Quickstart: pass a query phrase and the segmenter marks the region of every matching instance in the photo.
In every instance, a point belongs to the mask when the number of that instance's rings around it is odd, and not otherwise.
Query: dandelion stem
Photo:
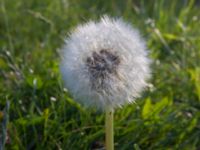
[[[105,122],[106,132],[106,150],[114,150],[114,138],[113,123],[113,109],[109,107],[107,107],[106,110],[106,118]]]

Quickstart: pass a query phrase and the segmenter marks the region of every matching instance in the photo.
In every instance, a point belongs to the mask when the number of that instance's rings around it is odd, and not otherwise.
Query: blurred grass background
[[[147,1],[143,0],[62,0],[53,1],[49,0],[0,0],[0,125],[1,123],[0,133],[1,147],[5,147],[9,150],[60,150],[99,149],[104,147],[104,114],[93,109],[86,109],[74,102],[68,92],[63,86],[59,71],[60,49],[68,32],[78,24],[83,23],[91,19],[98,19],[101,15],[106,14],[115,17],[122,17],[125,21],[129,22],[134,26],[139,29],[143,36],[147,41],[151,56],[154,61],[152,66],[153,72],[153,76],[148,89],[136,103],[129,105],[117,110],[115,114],[115,150],[200,150],[200,144],[200,28],[200,2],[197,0],[151,0]]]

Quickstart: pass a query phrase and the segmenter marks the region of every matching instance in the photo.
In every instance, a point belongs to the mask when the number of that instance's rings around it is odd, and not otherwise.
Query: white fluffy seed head
[[[66,87],[73,96],[75,100],[87,106],[94,106],[103,109],[108,106],[114,109],[128,103],[134,102],[135,98],[139,96],[140,92],[145,88],[147,84],[146,80],[150,77],[150,60],[148,57],[148,53],[146,49],[145,41],[141,38],[137,30],[134,29],[128,24],[119,19],[112,19],[104,15],[99,22],[93,22],[91,21],[83,25],[78,26],[70,35],[67,39],[62,52],[62,61],[60,66],[63,79],[64,79]]]

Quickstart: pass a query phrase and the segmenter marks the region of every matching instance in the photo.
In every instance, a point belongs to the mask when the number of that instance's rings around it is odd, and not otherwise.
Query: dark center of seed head
[[[98,87],[102,87],[104,83],[104,79],[108,78],[110,74],[117,74],[117,67],[120,63],[120,59],[117,55],[112,53],[105,49],[102,49],[99,53],[95,52],[92,53],[92,56],[87,58],[86,61],[86,65],[88,68],[90,75],[90,77],[93,83],[92,83],[97,89],[96,84],[98,84]],[[95,82],[97,80],[101,83],[95,83]],[[101,80],[98,80],[99,79]]]

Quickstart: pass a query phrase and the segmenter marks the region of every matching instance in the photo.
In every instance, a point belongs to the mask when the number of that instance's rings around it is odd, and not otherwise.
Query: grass
[[[98,19],[100,15],[105,14],[115,17],[122,17],[141,31],[142,35],[146,38],[151,55],[154,62],[152,66],[153,74],[150,87],[135,104],[128,105],[116,111],[114,118],[115,122],[115,149],[124,150],[135,149],[164,150],[196,150],[200,149],[200,53],[200,10],[199,12],[200,3],[196,0],[184,0],[180,1],[176,0],[164,1],[165,0],[138,1],[106,0],[108,1],[96,0],[87,0],[83,1],[79,0],[61,0],[55,1],[47,0],[43,1],[39,0],[0,0],[0,111],[0,119],[1,127],[0,131],[1,147],[5,144],[6,149],[13,150],[31,150],[35,149],[39,150],[66,149],[74,150],[83,149],[93,149],[104,146],[104,114],[93,109],[88,109],[84,108],[72,100],[71,96],[63,86],[59,70],[59,63],[60,59],[59,55],[60,49],[69,31],[74,28],[77,24],[85,22],[90,19]]]

